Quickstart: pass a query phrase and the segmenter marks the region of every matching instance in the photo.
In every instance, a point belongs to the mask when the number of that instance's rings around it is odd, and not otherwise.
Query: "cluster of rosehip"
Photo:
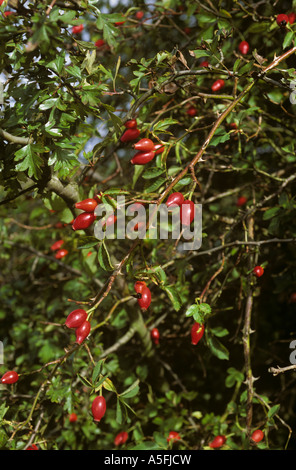
[[[153,160],[154,156],[163,152],[165,147],[161,144],[155,144],[151,139],[147,138],[143,138],[133,145],[134,149],[138,151],[130,162],[134,165],[143,165]],[[120,141],[123,143],[131,142],[137,139],[140,135],[140,131],[137,126],[137,122],[136,119],[132,119],[125,122],[124,125],[126,128],[125,132],[121,135]]]

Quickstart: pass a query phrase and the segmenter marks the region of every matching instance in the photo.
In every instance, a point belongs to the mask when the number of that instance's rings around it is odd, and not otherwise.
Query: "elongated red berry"
[[[144,139],[140,139],[137,143],[134,144],[134,148],[139,151],[144,152],[148,152],[152,150],[154,150],[154,143],[151,139],[147,138],[142,138]]]
[[[136,129],[137,127],[137,120],[135,119],[131,119],[127,121],[124,124],[124,126],[128,129]]]
[[[121,431],[123,432],[118,433],[115,438],[114,441],[114,445],[117,446],[123,445],[127,440],[128,438],[128,433],[125,431]]]
[[[135,15],[138,20],[141,20],[143,18],[144,14],[144,12],[140,10],[136,12],[136,15]]]
[[[281,27],[285,27],[289,21],[289,19],[288,15],[284,14],[278,14],[276,20],[277,24]]]
[[[202,67],[209,67],[209,62],[205,60],[201,62],[200,65]]]
[[[97,207],[98,203],[95,199],[91,198],[88,198],[76,203],[75,206],[77,209],[82,210],[86,212],[94,212],[95,208]]]
[[[1,383],[4,384],[13,384],[17,382],[19,378],[19,376],[17,372],[15,371],[8,371],[2,376],[1,381]]]
[[[76,412],[75,414],[74,412],[69,415],[69,420],[71,423],[76,422],[78,418]]]
[[[204,330],[205,330],[204,324],[201,324],[197,322],[195,322],[192,327],[191,330],[191,342],[193,345],[197,345],[199,341],[200,341],[204,334]]]
[[[190,226],[190,225],[194,219],[195,215],[195,206],[193,202],[189,200],[185,200],[181,203],[180,208],[180,216],[181,222],[183,226]]]
[[[257,443],[261,441],[264,437],[264,435],[263,431],[259,430],[256,430],[252,433],[251,438],[252,440]]]
[[[91,325],[89,321],[87,320],[86,320],[77,328],[76,329],[76,343],[80,344],[86,339],[89,334],[91,329]]]
[[[67,257],[68,251],[68,250],[62,248],[58,250],[57,251],[55,255],[56,260],[57,259],[61,259],[65,257],[66,255]]]
[[[95,214],[91,212],[84,212],[80,214],[74,219],[72,226],[72,228],[75,232],[77,230],[84,229],[88,228],[94,222],[96,218]]]
[[[155,345],[158,345],[159,344],[160,334],[158,329],[157,328],[153,328],[150,333],[151,338]]]
[[[155,144],[154,147],[154,151],[156,155],[163,153],[164,149],[165,151],[165,146],[161,144]]]
[[[238,46],[240,52],[244,55],[248,54],[250,47],[248,42],[247,41],[243,41],[239,44],[239,48]]]
[[[247,199],[247,198],[243,196],[242,196],[238,197],[236,204],[238,208],[239,207],[240,207],[244,205],[245,203],[246,205]]]
[[[69,328],[77,328],[83,324],[87,318],[87,313],[85,310],[81,309],[76,309],[69,314],[66,320],[65,325]]]
[[[136,281],[134,285],[134,290],[135,288],[136,293],[141,293],[145,287],[147,287],[145,282],[143,281]]]
[[[116,218],[115,214],[112,214],[108,216],[106,220],[106,218],[102,219],[101,223],[103,228],[105,226],[107,227],[115,224],[117,220],[117,216]]]
[[[168,198],[166,203],[167,207],[172,207],[170,206],[175,205],[180,206],[184,201],[184,197],[182,193],[178,192],[173,192]]]
[[[106,402],[104,397],[102,396],[98,396],[93,400],[92,405],[92,407],[91,408],[94,421],[98,422],[102,419],[105,414],[106,410]]]
[[[144,165],[152,161],[155,155],[155,151],[153,150],[145,152],[140,151],[138,152],[137,152],[131,161],[132,164],[135,165]]]
[[[212,448],[218,448],[222,447],[225,443],[226,441],[226,437],[223,435],[218,435],[209,443],[209,447]]]
[[[261,266],[255,266],[253,270],[253,274],[254,273],[256,277],[261,277],[264,273],[264,268]]]
[[[296,19],[296,15],[293,11],[292,13],[290,13],[286,16],[288,16],[288,20],[290,24],[294,24]]]
[[[146,311],[150,305],[151,303],[151,292],[150,290],[147,286],[143,288],[140,294],[141,294],[141,298],[137,299],[139,307],[142,309],[140,310]]]
[[[138,138],[140,134],[140,130],[136,128],[128,128],[123,134],[120,139],[121,142],[124,143],[132,141]]]
[[[219,79],[217,80],[213,83],[211,88],[213,92],[216,92],[220,90],[224,87],[225,83],[223,79]]]
[[[181,439],[181,438],[178,432],[174,431],[170,431],[172,432],[169,432],[169,434],[167,438],[167,442],[172,441],[176,441]]]
[[[39,450],[36,444],[33,443],[33,444],[25,449],[26,450]]]
[[[104,40],[102,39],[97,39],[99,40],[95,41],[95,45],[98,49],[99,48],[105,45],[106,44]]]
[[[197,111],[195,107],[193,106],[189,106],[186,112],[189,116],[194,117],[197,113]]]
[[[64,243],[64,240],[59,240],[57,241],[51,245],[50,249],[53,251],[55,251],[61,248],[61,247]]]
[[[72,30],[72,34],[77,34],[81,32],[82,32],[83,28],[84,30],[84,25],[82,24],[74,26],[73,26]]]

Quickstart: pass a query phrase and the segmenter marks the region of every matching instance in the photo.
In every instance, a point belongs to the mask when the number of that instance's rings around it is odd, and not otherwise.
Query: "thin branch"
[[[286,373],[284,372],[293,370],[296,371],[296,364],[289,366],[287,366],[282,368],[278,366],[276,367],[278,368],[272,367],[271,366],[268,370],[268,372],[272,373],[274,377],[281,373]]]

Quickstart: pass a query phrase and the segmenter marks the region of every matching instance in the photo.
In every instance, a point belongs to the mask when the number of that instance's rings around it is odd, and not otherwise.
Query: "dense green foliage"
[[[296,449],[295,371],[290,369],[271,374],[270,367],[290,367],[290,342],[296,338],[295,313],[296,273],[295,162],[296,74],[296,23],[278,26],[276,15],[296,11],[296,2],[256,2],[165,0],[159,2],[72,0],[31,2],[2,3],[0,19],[2,102],[0,179],[1,249],[0,296],[0,337],[4,352],[4,363],[0,365],[1,376],[8,370],[17,370],[20,379],[14,385],[0,385],[0,447],[20,450],[35,442],[40,449],[98,450],[114,448],[114,437],[124,429],[129,435],[123,449],[209,449],[208,444],[218,433],[228,437],[223,449]],[[74,203],[102,193],[103,201],[114,206],[117,195],[125,195],[126,201],[163,202],[175,190],[202,206],[202,246],[196,251],[181,251],[177,240],[147,239],[141,241],[95,238],[93,229],[72,231],[71,222],[79,213]],[[145,166],[132,166],[133,142],[121,143],[125,120],[135,118],[142,136],[164,144],[166,149]],[[75,343],[75,333],[64,326],[68,313],[82,307],[90,314],[91,334],[80,346]],[[134,281],[144,279],[152,292],[152,303],[146,312],[139,309],[135,296]],[[107,411],[100,423],[92,421],[91,400],[101,392],[107,400]],[[191,344],[190,329],[195,321],[205,325],[205,334],[196,346]],[[68,255],[57,261],[50,246],[62,238]],[[264,439],[256,446],[249,437],[256,428],[264,430]],[[154,326],[160,330],[160,344],[155,346],[148,333]],[[213,93],[211,86],[219,78],[226,82],[222,90]],[[174,443],[166,441],[170,431],[177,431],[182,439]],[[237,48],[243,39],[251,46],[245,56]],[[252,273],[256,264],[264,266],[264,275],[258,278]],[[75,35],[71,27],[82,24],[84,29]],[[69,414],[76,412],[77,422],[69,422]],[[101,38],[106,42],[98,47],[94,43]],[[236,203],[241,196],[247,199],[242,205]]]

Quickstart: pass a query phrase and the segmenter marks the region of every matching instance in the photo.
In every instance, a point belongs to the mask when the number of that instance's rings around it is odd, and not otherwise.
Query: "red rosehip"
[[[240,207],[244,205],[245,203],[246,205],[247,199],[247,198],[243,196],[242,196],[238,197],[236,204],[238,208],[239,207]]]
[[[97,39],[99,40],[95,41],[95,45],[98,49],[99,48],[105,45],[105,41],[102,39]]]
[[[120,26],[124,24],[125,22],[126,21],[122,21],[121,22],[117,22],[113,23],[116,25],[114,26]]]
[[[69,421],[72,423],[77,421],[77,414],[75,413],[71,413],[69,416]]]
[[[141,11],[137,11],[135,16],[136,16],[137,19],[140,20],[143,18],[144,14],[144,12],[140,10]]]
[[[161,154],[165,149],[165,146],[161,144],[156,144],[155,143],[154,148],[155,155]]]
[[[195,107],[194,106],[190,106],[190,108],[189,106],[186,112],[189,116],[194,117],[197,113],[197,111]]]
[[[142,311],[146,311],[150,305],[151,301],[151,293],[150,289],[146,286],[147,287],[143,287],[142,291],[140,292],[141,296],[141,298],[137,299],[139,307],[140,307]]]
[[[213,83],[211,88],[213,92],[216,92],[220,90],[224,87],[225,83],[223,79],[219,79],[217,80]]]
[[[294,24],[296,19],[296,15],[293,11],[292,13],[290,13],[286,16],[288,16],[288,20],[290,24]]]
[[[89,334],[91,329],[91,325],[89,321],[87,320],[86,320],[77,328],[76,329],[76,343],[81,344],[84,340]]]
[[[94,222],[96,218],[95,214],[90,212],[84,212],[80,214],[74,219],[72,226],[72,228],[74,231],[88,228]]]
[[[138,138],[140,134],[140,130],[136,128],[128,128],[123,134],[120,139],[121,142],[124,143],[132,141]]]
[[[152,340],[154,343],[154,344],[158,345],[159,343],[160,336],[159,331],[157,328],[153,328],[151,331],[150,335]]]
[[[244,55],[248,54],[250,47],[248,42],[246,41],[242,41],[239,45],[238,47],[240,52]]]
[[[102,419],[105,414],[106,410],[106,402],[104,397],[102,396],[98,396],[93,400],[92,405],[92,407],[91,408],[94,421],[98,422]]]
[[[289,18],[288,15],[284,14],[278,14],[276,20],[277,24],[281,27],[285,27],[288,22],[289,22]]]
[[[180,440],[181,438],[178,432],[174,431],[171,431],[168,436],[167,438],[167,442],[172,441],[170,440],[175,441]]]
[[[124,124],[124,126],[128,129],[136,129],[137,127],[137,120],[135,119],[131,119],[127,121]]]
[[[85,310],[81,309],[76,309],[69,314],[66,320],[65,325],[69,328],[77,328],[80,326],[86,321],[87,317],[87,313]]]
[[[36,444],[32,444],[32,445],[26,448],[26,450],[39,450]]]
[[[155,154],[154,150],[153,150],[145,152],[143,151],[141,151],[137,152],[131,161],[131,164],[136,165],[144,165],[148,163],[154,159]]]
[[[197,322],[195,322],[192,327],[191,330],[191,342],[193,345],[197,345],[199,341],[200,341],[204,334],[204,330],[205,330],[204,324],[201,324]]]
[[[190,226],[190,225],[194,219],[195,215],[195,206],[192,200],[185,200],[181,203],[180,208],[180,217],[182,225],[186,226]]]
[[[255,430],[252,434],[251,438],[253,441],[257,443],[261,441],[264,437],[264,433],[260,430]]]
[[[200,67],[209,67],[209,62],[205,60],[206,61],[202,61],[200,64]]]
[[[1,379],[1,383],[4,384],[13,384],[17,382],[19,378],[19,376],[17,372],[13,371],[7,371],[2,377]]]
[[[183,31],[188,35],[191,33],[191,28],[189,27],[185,27]]]
[[[61,248],[61,247],[64,243],[64,240],[59,240],[57,241],[51,245],[50,249],[53,251],[55,251]]]
[[[115,438],[114,441],[114,445],[117,446],[122,445],[127,441],[128,437],[128,433],[125,431],[121,431],[123,432],[118,433]]]
[[[13,11],[6,11],[5,13],[4,11],[4,16],[7,17],[16,13],[12,12]]]
[[[76,203],[75,206],[77,209],[82,210],[86,212],[94,212],[94,211],[98,204],[96,200],[92,198],[88,198],[84,200]]]
[[[116,214],[112,214],[108,216],[106,220],[104,217],[101,221],[102,227],[106,226],[107,227],[115,224],[117,219],[118,218],[114,215]]]
[[[64,249],[60,249],[56,252],[55,257],[57,259],[61,259],[65,257],[66,255],[67,257],[68,251],[69,250]]]
[[[135,285],[134,283],[134,288],[137,293],[141,293],[143,289],[143,288],[147,287],[145,282],[143,281],[136,281]]]
[[[148,152],[154,150],[154,143],[151,139],[147,138],[142,138],[144,139],[141,139],[136,143],[132,146],[137,150],[143,152]]]
[[[176,193],[172,193],[168,198],[166,203],[167,207],[172,207],[170,206],[175,205],[179,206],[184,202],[184,198],[183,194],[179,192],[174,192]]]
[[[254,273],[256,277],[261,277],[264,273],[264,268],[261,266],[256,266],[255,268],[254,266],[253,273]]]
[[[226,437],[223,435],[218,435],[209,443],[209,447],[212,448],[218,448],[222,447],[225,443],[226,441]]]
[[[82,32],[83,28],[84,30],[84,26],[83,24],[79,24],[81,25],[73,26],[72,30],[72,34],[77,34],[81,32]]]

